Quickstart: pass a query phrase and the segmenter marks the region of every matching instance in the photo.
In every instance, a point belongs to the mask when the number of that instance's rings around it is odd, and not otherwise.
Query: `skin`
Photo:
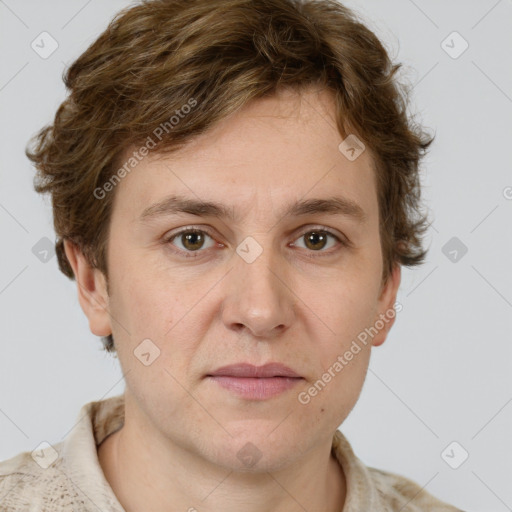
[[[358,334],[392,309],[400,282],[400,266],[396,266],[386,283],[381,283],[382,264],[376,182],[369,148],[352,163],[337,149],[342,139],[336,128],[332,93],[310,88],[301,95],[288,91],[251,103],[174,154],[164,156],[153,154],[143,159],[116,187],[108,245],[109,295],[104,274],[90,266],[77,248],[66,241],[66,252],[77,278],[79,299],[95,336],[113,334],[126,383],[125,425],[99,445],[100,466],[125,510],[182,511],[341,511],[346,499],[344,472],[331,453],[332,435],[354,407],[365,380],[372,346],[382,345],[393,323],[392,318],[332,380],[305,405],[298,401],[299,392],[309,389],[349,347]],[[221,366],[238,362],[261,365],[271,361],[283,362],[304,378],[294,388],[264,401],[245,400],[203,377]],[[141,222],[140,213],[172,193],[222,203],[238,215],[237,221],[185,214],[168,215]],[[313,213],[295,218],[279,215],[286,205],[304,198],[327,198],[341,194],[359,204],[367,216],[363,223],[344,215]],[[199,252],[192,252],[182,236],[163,241],[181,227],[211,230]],[[250,264],[236,253],[236,247],[248,236],[252,236],[264,251]],[[161,352],[151,365],[145,367],[133,352],[148,337]],[[326,247],[317,241],[308,247],[304,235],[321,228],[350,243],[346,247],[329,235]],[[250,468],[236,454],[250,441],[262,457]]]

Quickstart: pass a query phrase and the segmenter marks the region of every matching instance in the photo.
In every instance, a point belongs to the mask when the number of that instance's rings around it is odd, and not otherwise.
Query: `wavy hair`
[[[41,129],[27,145],[26,154],[36,167],[34,186],[37,192],[51,194],[59,269],[70,278],[75,278],[62,245],[66,239],[77,245],[92,266],[99,269],[108,277],[106,262],[109,223],[115,189],[99,199],[97,191],[119,171],[120,157],[131,146],[144,144],[157,126],[168,124],[171,116],[194,98],[198,104],[168,130],[161,130],[157,151],[167,153],[179,148],[252,100],[274,94],[281,86],[299,90],[314,84],[330,89],[335,97],[337,128],[344,139],[348,133],[355,133],[372,151],[376,173],[384,282],[396,264],[411,266],[422,264],[427,252],[422,246],[422,237],[428,227],[427,216],[421,212],[419,162],[433,140],[407,113],[410,86],[399,82],[396,75],[401,65],[393,63],[379,38],[357,18],[356,14],[335,0],[146,0],[121,11],[113,18],[108,27],[69,68],[63,77],[68,94],[58,109],[52,124]],[[103,340],[107,352],[115,352],[112,335]]]

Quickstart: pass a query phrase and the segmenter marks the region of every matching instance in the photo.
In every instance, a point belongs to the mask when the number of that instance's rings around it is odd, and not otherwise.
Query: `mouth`
[[[207,379],[216,383],[228,391],[246,399],[253,400],[264,400],[278,395],[296,386],[303,378],[290,368],[280,363],[269,363],[259,367],[248,363],[239,363],[222,367],[209,374],[205,375]]]

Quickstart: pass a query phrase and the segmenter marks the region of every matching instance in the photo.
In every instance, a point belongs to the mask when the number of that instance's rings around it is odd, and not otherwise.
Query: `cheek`
[[[322,345],[320,352],[321,362],[325,368],[331,365],[336,358],[350,348],[352,341],[357,340],[361,333],[364,333],[366,328],[373,324],[377,310],[378,303],[377,298],[378,289],[373,281],[350,277],[341,281],[339,285],[326,287],[322,293],[308,294],[308,307],[318,318],[315,324],[320,327],[325,336],[321,336],[323,341],[316,341]],[[319,340],[319,332],[315,332],[311,326],[310,339]]]
[[[363,279],[356,277],[340,280],[340,286],[327,286],[322,294],[308,295],[311,310],[317,312],[321,322],[315,321],[306,324],[310,330],[306,338],[310,340],[310,352],[313,358],[309,365],[315,370],[308,383],[301,389],[302,394],[297,397],[299,410],[303,408],[308,422],[323,422],[335,429],[342,423],[357,401],[365,380],[371,351],[371,339],[365,334],[365,330],[372,325],[377,305],[376,299],[377,289],[374,282],[367,278]],[[314,326],[322,328],[323,336]]]
[[[118,273],[110,302],[113,330],[120,362],[125,372],[130,370],[133,386],[152,387],[163,390],[162,382],[170,381],[165,385],[174,397],[179,389],[179,385],[172,379],[171,374],[181,382],[187,379],[193,360],[208,324],[209,314],[207,301],[201,301],[197,293],[204,289],[190,286],[191,294],[178,291],[183,287],[174,279],[156,278],[154,274],[140,272],[124,268],[124,277]],[[144,366],[143,357],[149,362],[155,360],[148,366]]]
[[[339,351],[331,355],[330,362],[324,366],[323,371],[314,382],[309,382],[301,391],[297,397],[299,411],[303,410],[305,420],[312,426],[324,423],[326,431],[336,428],[345,420],[357,401],[364,383],[369,362],[370,348],[364,346],[358,349]]]
[[[120,324],[117,328],[118,334],[123,337],[129,336],[133,345],[139,338],[162,339],[176,319],[182,317],[183,301],[183,294],[179,293],[177,284],[170,279],[168,273],[160,273],[152,271],[151,264],[146,260],[141,260],[130,256],[128,249],[122,256],[119,251],[112,253],[112,261],[118,263],[112,267],[111,278],[111,293],[109,308],[114,321]]]

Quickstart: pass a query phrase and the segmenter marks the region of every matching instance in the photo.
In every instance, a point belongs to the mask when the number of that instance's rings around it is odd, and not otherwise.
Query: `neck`
[[[331,452],[331,440],[307,454],[297,462],[277,471],[236,473],[207,461],[196,454],[185,450],[166,439],[164,443],[147,443],[148,435],[126,423],[121,429],[108,437],[98,448],[98,458],[106,478],[125,511],[151,510],[157,512],[168,512],[174,510],[210,512],[220,510],[227,512],[243,510],[247,512],[285,512],[311,510],[320,510],[328,512],[341,512],[345,501],[346,485],[342,468]]]

